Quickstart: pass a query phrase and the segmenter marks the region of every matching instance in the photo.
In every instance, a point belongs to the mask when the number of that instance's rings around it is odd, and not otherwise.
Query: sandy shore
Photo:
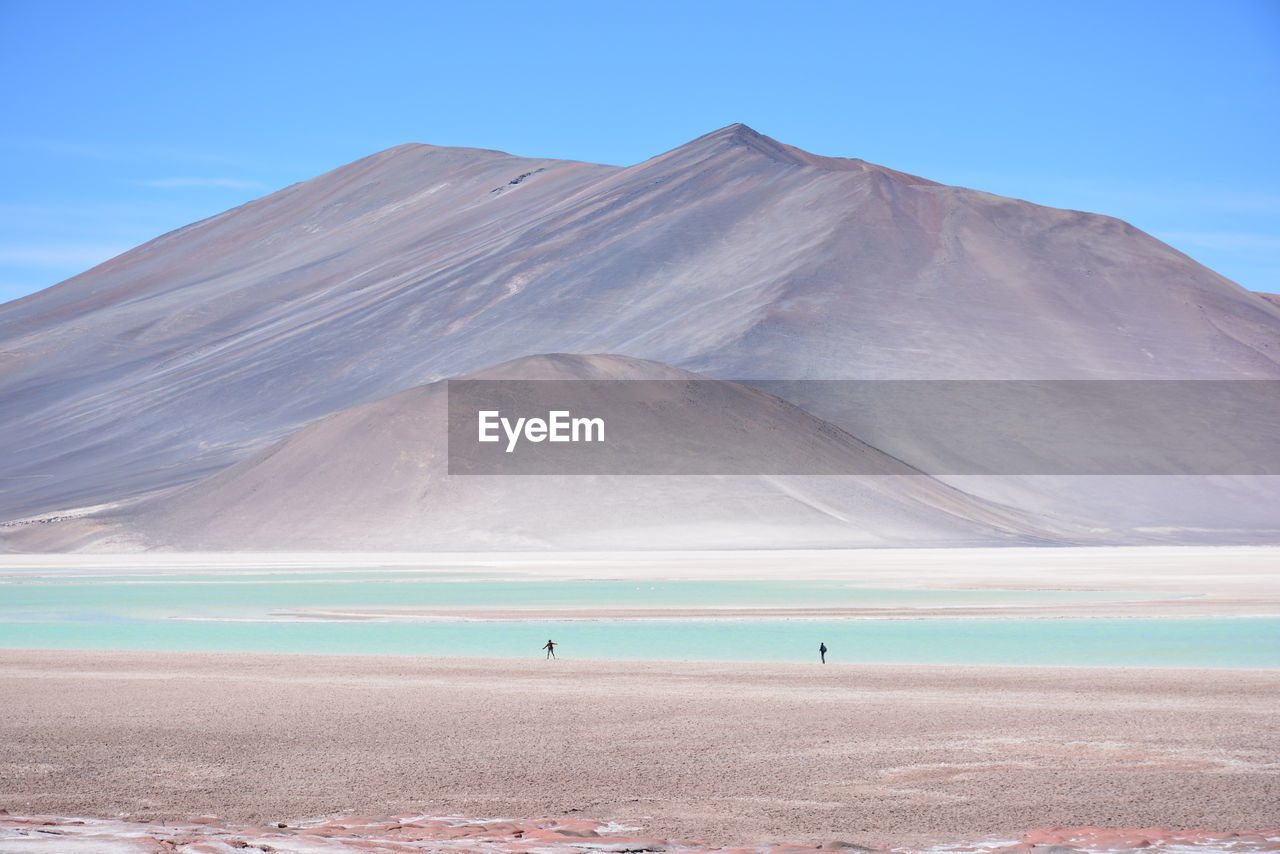
[[[287,571],[375,568],[474,570],[548,579],[777,579],[850,580],[869,585],[989,589],[1081,589],[1207,593],[1251,598],[1259,594],[1280,598],[1280,585],[1275,571],[1280,562],[1280,546],[1178,547],[965,548],[916,549],[684,551],[383,553],[271,552],[0,554],[0,576],[55,572],[89,575],[96,573],[269,569]]]
[[[844,582],[863,587],[1044,591],[1098,591],[1127,594],[1111,601],[1022,603],[964,606],[778,607],[707,607],[610,609],[441,607],[393,609],[352,607],[282,611],[277,615],[327,619],[433,618],[499,620],[778,618],[809,619],[930,618],[1018,618],[1280,617],[1280,547],[1137,547],[1121,548],[902,549],[806,551],[531,553],[173,553],[33,555],[0,553],[0,581],[35,575],[95,576],[128,573],[146,576],[191,572],[310,572],[327,570],[446,571],[489,581],[499,578],[522,580],[804,580]]]
[[[421,621],[578,621],[767,620],[1000,619],[1110,618],[1115,619],[1177,617],[1185,618],[1280,617],[1280,605],[1263,598],[1248,600],[1208,594],[1171,598],[1143,598],[1141,593],[1129,600],[1102,602],[1056,602],[1045,604],[1006,604],[974,606],[780,607],[776,606],[676,608],[658,607],[618,609],[597,607],[480,609],[467,607],[396,608],[278,609],[271,612],[276,617],[322,620]]]
[[[15,813],[182,820],[206,813],[242,822],[285,822],[347,810],[377,816],[417,813],[622,821],[660,838],[695,838],[717,842],[846,840],[879,844],[934,837],[975,839],[1056,825],[1254,830],[1280,825],[1280,671],[1122,670],[1118,669],[660,663],[26,651],[0,651],[0,807]]]

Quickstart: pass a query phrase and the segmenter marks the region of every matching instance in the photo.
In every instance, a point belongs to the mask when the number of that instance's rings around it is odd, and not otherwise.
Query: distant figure
[[[821,663],[825,664],[825,656],[828,650],[824,642],[820,642],[819,650],[821,661]]]
[[[543,648],[547,651],[546,659],[556,659],[555,650],[556,643],[549,639]]]

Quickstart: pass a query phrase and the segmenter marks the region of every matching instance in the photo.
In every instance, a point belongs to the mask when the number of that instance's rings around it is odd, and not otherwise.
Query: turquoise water
[[[1086,665],[1280,668],[1280,619],[988,620],[736,620],[714,621],[372,623],[357,622],[200,622],[107,618],[89,621],[0,622],[0,648],[158,650],[452,656],[540,657],[539,647],[550,637],[558,641],[562,658],[760,661],[806,661],[814,658],[819,640],[831,648],[830,660],[845,662]]]
[[[472,607],[476,608],[792,606],[894,607],[1106,601],[1136,598],[1135,594],[1080,591],[981,591],[866,588],[831,582],[672,581],[543,581],[450,572],[256,572],[12,577],[0,581],[0,648],[148,650],[454,656],[538,657],[545,639],[554,637],[564,658],[771,661],[810,661],[820,640],[830,648],[829,661],[847,662],[1226,667],[1280,668],[1280,619],[753,619],[602,621],[460,621],[402,622],[283,619],[277,612],[305,609]]]
[[[547,608],[746,607],[892,607],[1001,605],[1105,601],[1142,598],[1126,592],[902,589],[867,588],[839,582],[699,581],[549,581],[455,572],[362,571],[209,573],[11,577],[0,581],[0,619],[51,616],[75,620],[101,615],[140,617],[176,617],[239,618],[268,616],[272,611],[311,609]]]

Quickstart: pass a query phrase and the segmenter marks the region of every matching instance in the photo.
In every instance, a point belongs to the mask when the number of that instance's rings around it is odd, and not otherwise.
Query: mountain
[[[393,148],[156,239],[75,278],[0,308],[0,428],[9,439],[0,451],[0,520],[82,514],[82,508],[139,501],[189,487],[263,451],[319,419],[525,356],[549,353],[620,353],[723,379],[1280,379],[1280,309],[1122,221],[943,185],[857,160],[814,156],[734,124],[632,167],[513,157],[499,152],[411,145]],[[1267,528],[1280,490],[1268,481],[1168,489],[1169,477],[1115,493],[1092,481],[1065,490],[1028,481],[970,481],[962,488],[1058,521],[1083,515],[1122,539],[1138,527],[1191,529],[1206,511],[1210,530],[1244,517],[1250,530]],[[875,445],[884,438],[829,411],[821,417]]]

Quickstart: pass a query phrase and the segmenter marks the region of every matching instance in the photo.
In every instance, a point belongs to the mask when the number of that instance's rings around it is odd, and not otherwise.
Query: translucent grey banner
[[[753,381],[742,383],[708,380],[454,380],[448,382],[448,471],[460,475],[1280,475],[1280,380],[1218,381]]]

